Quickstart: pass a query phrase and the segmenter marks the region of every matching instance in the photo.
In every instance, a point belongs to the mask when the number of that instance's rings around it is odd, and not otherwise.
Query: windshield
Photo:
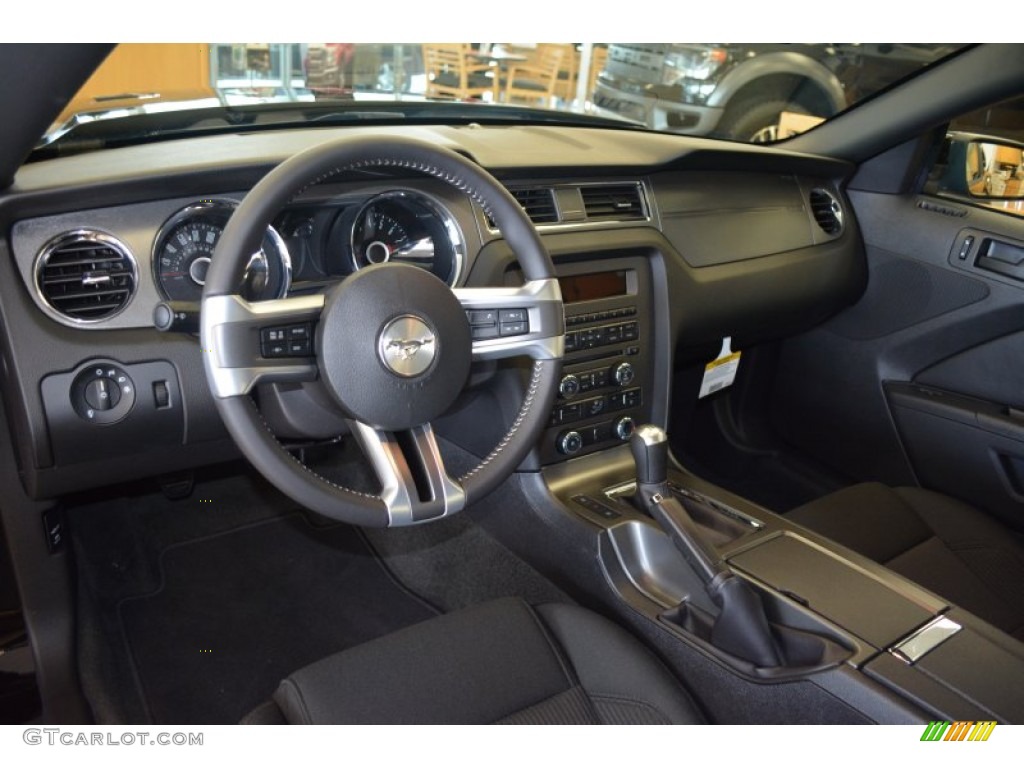
[[[84,149],[195,132],[287,123],[371,121],[514,121],[577,123],[708,136],[748,142],[777,142],[811,128],[957,50],[956,46],[945,44],[512,43],[261,43],[175,44],[124,44],[116,48],[68,105],[39,146]]]

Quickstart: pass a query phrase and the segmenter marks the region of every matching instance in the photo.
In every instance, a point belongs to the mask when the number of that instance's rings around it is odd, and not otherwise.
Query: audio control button
[[[569,374],[562,378],[559,387],[559,393],[564,398],[571,398],[578,394],[581,390],[581,383],[577,376]]]
[[[615,422],[614,429],[614,433],[619,440],[626,441],[629,439],[635,429],[635,422],[633,418],[627,416],[619,419]]]
[[[580,451],[583,446],[583,438],[577,431],[570,431],[562,434],[558,439],[557,447],[560,452],[565,455],[572,455]]]
[[[632,364],[628,362],[623,362],[615,366],[613,376],[616,384],[620,386],[628,386],[635,380],[635,370]]]

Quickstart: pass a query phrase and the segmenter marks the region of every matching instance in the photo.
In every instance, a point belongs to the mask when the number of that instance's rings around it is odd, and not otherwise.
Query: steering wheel
[[[409,525],[452,515],[491,491],[512,473],[541,435],[554,400],[564,347],[564,321],[561,295],[550,257],[522,208],[497,180],[473,162],[443,147],[403,138],[356,137],[329,142],[292,156],[264,177],[241,202],[225,228],[207,275],[201,306],[201,343],[207,379],[221,418],[243,454],[270,482],[301,505],[326,516],[361,526],[379,527]],[[246,265],[275,215],[305,189],[341,172],[367,168],[410,170],[441,179],[473,198],[503,233],[526,278],[522,287],[452,288],[427,271],[405,264],[381,263],[356,272],[322,294],[248,303],[238,292]],[[249,394],[258,383],[315,381],[320,380],[345,418],[382,484],[380,496],[368,495],[332,483],[300,462],[275,438]],[[468,379],[471,362],[516,356],[532,357],[533,364],[523,403],[507,434],[478,466],[459,478],[448,476],[430,423],[452,406]],[[493,312],[497,336],[474,338],[467,312]],[[276,357],[266,342],[277,338],[306,340],[310,347],[297,344],[298,356]],[[526,319],[527,326],[500,325],[500,317]]]

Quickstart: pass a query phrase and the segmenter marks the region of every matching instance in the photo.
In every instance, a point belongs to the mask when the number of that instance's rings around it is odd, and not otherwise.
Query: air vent
[[[587,220],[592,221],[624,221],[645,219],[646,215],[639,186],[635,184],[620,184],[616,185],[585,185],[580,188]]]
[[[810,192],[809,199],[812,213],[817,224],[826,233],[834,236],[840,234],[843,228],[843,210],[837,199],[829,192],[823,189],[815,189]]]
[[[532,222],[536,224],[551,223],[557,223],[559,219],[552,188],[519,188],[510,190],[511,193],[524,209]]]
[[[45,305],[59,319],[76,324],[94,323],[113,317],[123,310],[131,299],[137,286],[137,266],[133,256],[126,246],[114,238],[98,232],[82,230],[64,234],[50,241],[42,250],[37,259],[35,273],[36,287]]]

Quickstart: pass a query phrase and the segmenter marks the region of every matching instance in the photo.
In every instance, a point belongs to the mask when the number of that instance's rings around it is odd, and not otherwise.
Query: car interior
[[[764,145],[650,131],[606,120],[547,118],[541,110],[450,102],[425,110],[359,106],[306,119],[307,105],[288,105],[252,122],[219,117],[162,136],[143,115],[129,138],[104,141],[102,120],[84,126],[81,141],[32,149],[112,46],[0,45],[0,108],[17,118],[0,122],[0,534],[0,721],[9,723],[914,724],[938,720],[1024,722],[1024,218],[1012,206],[1024,135],[1024,45],[969,45],[798,136]],[[984,163],[995,164],[998,206],[973,199]]]

